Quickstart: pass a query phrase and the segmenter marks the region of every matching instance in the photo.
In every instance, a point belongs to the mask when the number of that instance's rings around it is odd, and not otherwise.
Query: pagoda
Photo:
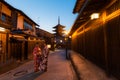
[[[58,24],[57,25],[52,28],[54,28],[53,32],[55,32],[54,35],[57,48],[58,46],[61,47],[63,46],[64,42],[64,35],[63,37],[64,33],[65,29],[64,31],[65,26],[61,25],[60,22],[60,18],[58,18]]]

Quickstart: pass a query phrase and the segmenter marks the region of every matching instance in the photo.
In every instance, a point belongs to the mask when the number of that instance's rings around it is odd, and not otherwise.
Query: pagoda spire
[[[58,15],[58,24],[60,24],[60,17]]]

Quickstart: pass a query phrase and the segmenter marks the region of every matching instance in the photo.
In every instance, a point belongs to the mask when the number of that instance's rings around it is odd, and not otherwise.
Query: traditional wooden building
[[[28,58],[28,53],[30,53],[31,54],[33,47],[36,42],[36,41],[40,41],[37,37],[35,27],[38,26],[40,26],[31,19],[23,12],[22,11],[17,9],[13,7],[3,0],[1,0],[0,3],[0,66],[8,61],[19,60],[23,60]]]
[[[9,60],[10,54],[8,48],[9,42],[8,44],[9,41],[9,36],[11,27],[12,29],[13,23],[13,18],[14,12],[13,14],[14,8],[12,7],[8,4],[2,0],[0,2],[0,64],[4,63],[4,61],[5,63],[8,58]]]
[[[78,16],[75,21],[71,29],[70,34],[71,36],[72,34],[72,50],[73,50],[79,53],[96,64],[97,65],[105,70],[110,74],[114,75],[116,78],[120,79],[120,57],[120,22],[120,0],[77,0],[74,8],[73,13],[78,13]],[[93,13],[97,13],[98,16],[95,18],[91,17]]]

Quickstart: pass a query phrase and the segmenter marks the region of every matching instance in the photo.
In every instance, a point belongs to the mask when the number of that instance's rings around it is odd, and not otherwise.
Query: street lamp
[[[67,47],[68,43],[67,45],[68,41],[68,32],[66,31],[64,31],[65,37],[65,47],[66,55],[66,59],[68,59],[68,53],[67,55],[68,49],[67,50],[68,45]]]

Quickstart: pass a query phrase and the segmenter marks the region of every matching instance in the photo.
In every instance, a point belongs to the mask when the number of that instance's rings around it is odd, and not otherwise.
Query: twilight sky
[[[53,33],[53,31],[52,31],[54,26],[58,24],[58,15],[60,18],[60,24],[66,26],[65,30],[68,30],[66,31],[70,30],[76,18],[77,14],[73,14],[72,11],[73,13],[73,9],[75,5],[76,0],[4,0],[8,3],[14,7],[21,10],[34,21],[41,26],[40,27],[40,28],[49,32]]]

